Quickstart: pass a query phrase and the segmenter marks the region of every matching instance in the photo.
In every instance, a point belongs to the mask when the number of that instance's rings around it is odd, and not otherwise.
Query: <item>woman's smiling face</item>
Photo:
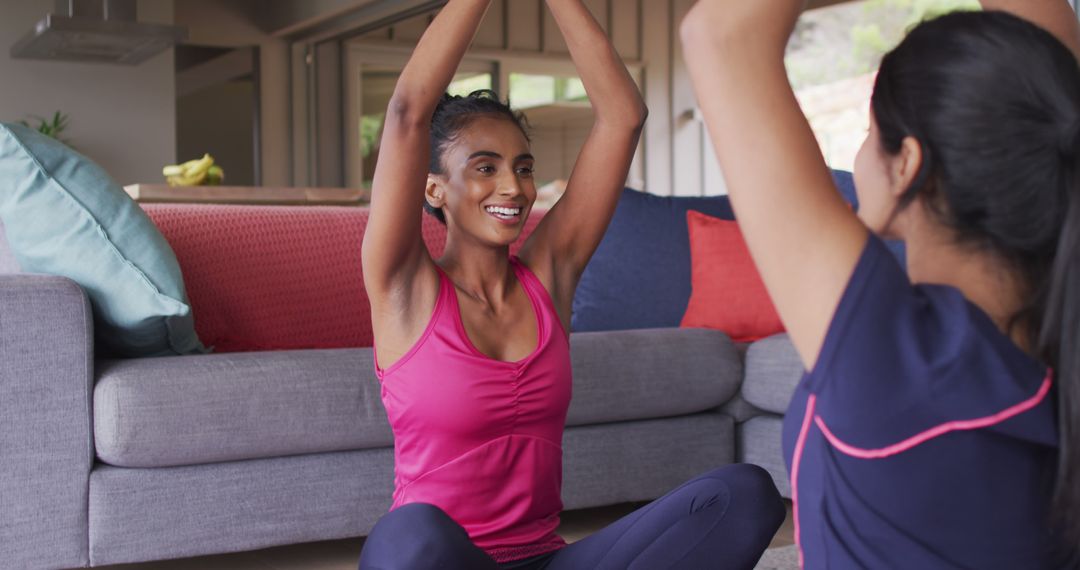
[[[441,207],[449,230],[461,232],[491,246],[507,246],[519,237],[536,197],[536,189],[533,177],[534,162],[528,139],[516,123],[501,117],[482,115],[470,120],[457,134],[442,156],[443,174],[432,174],[437,187],[429,193],[428,199],[432,206]]]

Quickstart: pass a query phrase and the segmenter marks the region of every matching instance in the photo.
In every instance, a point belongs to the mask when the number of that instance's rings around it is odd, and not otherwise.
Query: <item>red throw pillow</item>
[[[736,222],[720,219],[690,210],[687,214],[690,244],[692,293],[681,326],[685,327],[719,329],[738,342],[749,342],[781,332],[784,328],[755,266]]]

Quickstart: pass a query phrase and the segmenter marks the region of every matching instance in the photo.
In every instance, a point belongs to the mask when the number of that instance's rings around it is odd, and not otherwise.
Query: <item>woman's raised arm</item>
[[[391,295],[412,289],[416,276],[427,274],[432,282],[437,274],[421,238],[421,216],[429,164],[429,144],[430,122],[440,99],[445,92],[489,5],[491,0],[450,0],[425,32],[399,79],[387,109],[380,149],[380,157],[374,176],[370,215],[363,242],[362,261],[366,289],[374,305]]]
[[[800,0],[700,0],[680,26],[684,51],[695,91],[728,186],[730,198],[748,247],[779,313],[806,368],[813,368],[833,315],[864,246],[868,231],[838,195],[810,127],[797,102],[784,68],[785,47],[804,2]]]
[[[551,292],[559,304],[568,306],[581,273],[603,236],[622,191],[647,113],[641,94],[622,61],[600,26],[580,0],[546,0],[564,37],[595,114],[595,121],[574,166],[565,194],[537,228],[522,251],[522,259],[541,274],[548,275],[555,290]]]

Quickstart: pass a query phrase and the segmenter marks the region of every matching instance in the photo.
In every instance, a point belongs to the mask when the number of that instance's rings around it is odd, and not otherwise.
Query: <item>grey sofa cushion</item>
[[[370,349],[342,349],[265,352],[102,361],[98,364],[98,381],[94,394],[94,422],[98,458],[107,463],[127,467],[159,467],[318,452],[391,446],[393,440],[381,402]]]
[[[753,418],[737,427],[737,442],[738,452],[737,457],[739,462],[756,464],[768,470],[782,496],[790,498],[790,486],[787,468],[782,449],[782,438],[783,418],[775,415],[767,415]]]
[[[748,348],[745,359],[746,374],[741,391],[743,398],[752,405],[766,411],[778,414],[785,414],[793,393],[804,372],[804,367],[787,334],[779,334],[755,342]]]
[[[256,549],[275,545],[365,535],[390,506],[393,483],[393,454],[390,448],[155,469],[133,469],[99,466],[92,472],[89,489],[90,559],[94,566]],[[735,430],[729,418],[713,413],[672,419],[616,423],[567,429],[565,437],[563,498],[566,508],[581,508],[626,501],[653,500],[694,476],[732,461]]]
[[[390,507],[393,484],[393,449],[384,448],[361,451],[319,454],[158,469],[134,469],[98,466],[90,476],[89,495],[90,528],[89,535],[90,562],[95,566],[251,550],[275,545],[358,536],[367,532]],[[193,568],[201,566],[180,562],[176,568]],[[210,568],[229,568],[228,563]]]
[[[341,349],[241,353],[128,360],[100,361],[94,397],[94,423],[98,458],[111,465],[130,467],[163,467],[321,452],[352,450],[392,446],[393,439],[380,398],[378,381],[374,375],[371,349]],[[735,395],[741,375],[741,364],[728,338],[720,332],[688,329],[573,334],[571,342],[575,384],[568,425],[579,425],[684,415],[715,408]]]
[[[713,409],[730,400],[736,393],[742,377],[742,364],[733,343],[723,332],[701,329],[660,329],[575,333],[571,336],[574,388],[567,425],[579,425],[684,415]]]

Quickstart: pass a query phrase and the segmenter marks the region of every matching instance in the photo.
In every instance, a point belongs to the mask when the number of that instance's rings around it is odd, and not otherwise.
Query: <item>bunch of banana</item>
[[[213,164],[214,160],[209,154],[205,154],[202,158],[188,161],[182,164],[165,166],[162,172],[170,186],[220,185],[224,180],[224,172],[221,167]]]

